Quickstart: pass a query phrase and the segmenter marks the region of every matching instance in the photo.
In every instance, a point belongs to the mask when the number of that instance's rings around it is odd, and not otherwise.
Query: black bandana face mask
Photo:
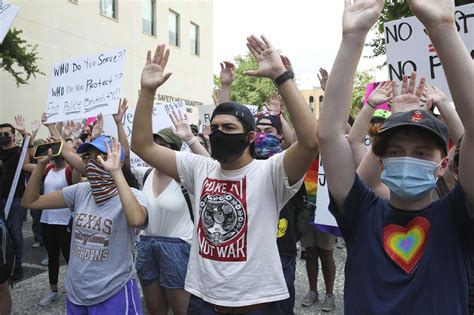
[[[0,135],[0,145],[7,145],[11,143],[12,139],[12,137],[10,136],[6,136],[2,135],[1,137]]]
[[[242,154],[249,145],[247,133],[231,134],[225,133],[217,130],[209,135],[212,157],[221,163],[226,163],[242,155]]]

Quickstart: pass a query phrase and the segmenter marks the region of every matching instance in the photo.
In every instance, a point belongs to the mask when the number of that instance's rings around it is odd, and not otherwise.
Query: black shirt
[[[4,199],[8,198],[9,193],[20,157],[21,153],[21,148],[17,146],[10,149],[4,149],[0,148],[0,159],[1,163],[0,182],[0,198]],[[21,171],[14,197],[22,197],[25,190],[25,172]]]
[[[277,242],[279,254],[283,256],[296,256],[297,254],[296,242],[299,240],[299,235],[297,235],[297,229],[296,222],[297,213],[302,210],[304,201],[304,196],[306,192],[303,184],[299,191],[288,201],[280,212],[280,215],[278,225],[278,229]]]

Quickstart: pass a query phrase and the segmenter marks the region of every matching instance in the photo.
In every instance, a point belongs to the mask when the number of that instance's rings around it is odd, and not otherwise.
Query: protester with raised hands
[[[258,311],[263,314],[279,314],[276,301],[287,299],[289,295],[286,287],[276,244],[278,214],[282,207],[296,192],[300,186],[304,175],[317,152],[316,123],[314,118],[292,79],[293,74],[285,69],[278,52],[265,37],[261,39],[253,35],[248,38],[247,46],[258,61],[258,68],[245,74],[269,78],[275,81],[292,118],[300,123],[295,128],[299,140],[283,153],[275,155],[267,160],[254,160],[249,151],[255,139],[255,121],[251,112],[243,105],[233,102],[222,103],[214,110],[211,120],[210,140],[213,159],[184,152],[176,152],[153,143],[151,122],[153,98],[156,91],[172,74],[164,72],[169,56],[169,50],[163,45],[157,46],[153,59],[149,50],[141,81],[141,91],[136,110],[132,138],[132,149],[147,163],[180,182],[194,197],[196,223],[185,285],[185,289],[192,294],[188,311],[190,314],[239,313]]]
[[[119,106],[117,114],[113,114],[113,118],[117,126],[118,140],[124,149],[125,157],[124,161],[127,166],[131,167],[130,160],[130,146],[123,126],[123,122],[124,116],[128,109],[128,100],[125,98],[119,100]],[[103,127],[103,120],[102,122],[102,129]]]
[[[87,173],[88,182],[73,185],[45,195],[39,195],[39,186],[46,167],[52,158],[50,150],[47,157],[40,160],[31,176],[22,200],[22,206],[34,209],[45,209],[70,208],[74,215],[72,230],[71,253],[68,268],[66,285],[68,314],[78,314],[91,313],[95,314],[142,313],[137,285],[135,280],[136,274],[134,263],[134,244],[135,228],[147,226],[146,200],[144,194],[132,187],[138,187],[138,182],[123,172],[124,153],[120,143],[107,136],[102,136],[89,143],[79,146],[78,153],[85,153],[84,159],[87,164]]]
[[[348,115],[353,79],[367,33],[380,14],[384,2],[380,0],[351,1],[347,0],[345,6],[342,43],[328,82],[320,128],[318,132],[331,199],[330,207],[345,237],[348,251],[345,285],[345,311],[353,314],[394,313],[467,314],[467,293],[473,240],[473,221],[468,214],[474,193],[472,177],[474,173],[472,165],[459,165],[464,178],[456,188],[439,201],[433,202],[433,190],[436,186],[436,178],[443,175],[447,167],[448,127],[429,113],[419,108],[393,114],[386,120],[379,133],[374,139],[372,149],[383,165],[381,180],[390,189],[389,201],[378,197],[358,178],[350,152],[350,146],[344,139],[343,127]],[[468,135],[473,136],[467,125],[472,126],[474,104],[471,93],[464,82],[474,80],[473,66],[455,28],[453,0],[411,1],[409,3],[413,11],[424,23],[442,61],[455,101],[465,101],[457,108]],[[415,82],[410,82],[408,90],[414,91],[413,95],[401,95],[407,104],[422,94],[421,84],[415,89]],[[466,145],[464,154],[471,157],[474,152],[471,139],[464,139],[461,146],[460,163],[463,157],[462,146]],[[446,37],[441,39],[440,32]]]
[[[232,84],[235,79],[236,73],[236,67],[233,63],[228,61],[225,61],[220,63],[221,70],[220,75],[220,81],[221,85],[219,91],[218,104],[216,105],[226,102],[230,102],[231,98]]]

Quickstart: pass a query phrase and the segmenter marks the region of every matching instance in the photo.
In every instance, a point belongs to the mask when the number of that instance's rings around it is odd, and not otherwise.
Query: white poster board
[[[152,115],[152,121],[153,133],[165,128],[172,126],[172,122],[168,115],[174,110],[182,112],[182,113],[186,113],[186,106],[184,101],[176,102],[158,105],[154,105]],[[129,108],[125,114],[122,123],[129,143],[131,143],[131,137],[132,133],[135,108]],[[104,116],[104,128],[103,133],[106,135],[110,135],[117,138],[117,127],[112,115]],[[148,165],[136,155],[132,151],[130,157],[132,167],[147,167]]]
[[[2,43],[6,35],[19,11],[19,7],[12,4],[6,1],[0,1],[0,44]]]
[[[338,227],[337,223],[333,215],[329,211],[329,194],[328,190],[327,181],[321,157],[319,157],[318,181],[316,201],[316,208],[314,218],[314,222],[315,224],[331,226]],[[371,147],[371,141],[369,137],[366,137],[364,144],[370,151]]]
[[[442,66],[438,56],[421,22],[415,17],[409,17],[385,23],[384,28],[388,69],[390,80],[396,80],[401,81],[404,74],[410,75],[412,71],[416,71],[418,76],[425,76],[429,84],[437,86],[452,100]],[[455,18],[457,29],[465,45],[474,59],[474,4],[467,4],[467,5],[456,7]]]
[[[61,62],[54,65],[51,74],[50,87],[48,91],[48,99],[45,112],[48,118],[47,123],[87,118],[95,116],[100,113],[104,115],[112,114],[117,112],[119,101],[121,94],[121,84],[123,73],[126,49],[116,49],[110,51]]]

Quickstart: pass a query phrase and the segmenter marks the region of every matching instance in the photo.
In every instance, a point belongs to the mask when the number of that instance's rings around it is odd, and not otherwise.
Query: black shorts
[[[8,265],[2,265],[4,266],[0,266],[0,284],[4,283],[5,282],[10,278],[11,274],[11,270],[9,270]]]

